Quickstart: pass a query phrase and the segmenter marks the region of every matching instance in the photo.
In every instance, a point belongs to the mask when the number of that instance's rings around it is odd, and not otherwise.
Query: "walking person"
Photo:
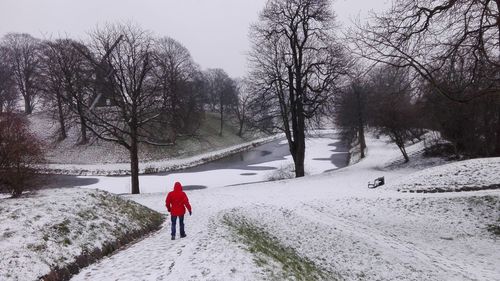
[[[185,192],[183,192],[181,183],[175,182],[174,186],[174,190],[168,193],[165,203],[167,209],[171,215],[171,239],[175,241],[176,229],[176,222],[179,218],[180,232],[180,237],[182,238],[186,237],[184,226],[184,218],[186,207],[190,215],[192,215],[192,211],[190,203],[188,198]]]

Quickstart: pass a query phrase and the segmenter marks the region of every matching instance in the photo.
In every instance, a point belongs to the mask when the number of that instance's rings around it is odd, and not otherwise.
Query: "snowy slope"
[[[500,190],[471,192],[430,194],[401,193],[388,189],[367,190],[366,183],[379,176],[384,176],[389,184],[405,178],[412,179],[413,168],[383,170],[399,155],[396,147],[389,145],[383,140],[368,138],[368,157],[355,165],[329,173],[292,180],[236,186],[213,186],[206,189],[187,192],[193,207],[193,216],[186,218],[188,238],[170,242],[168,225],[158,233],[82,271],[72,280],[107,280],[111,277],[117,280],[251,280],[296,279],[280,272],[288,270],[286,265],[280,264],[280,257],[255,252],[253,246],[246,243],[239,232],[228,226],[223,220],[229,218],[236,226],[243,219],[269,235],[273,242],[295,253],[295,260],[312,261],[316,267],[326,274],[323,279],[364,280],[500,280],[500,245],[493,229],[500,224]],[[163,201],[166,194],[162,192],[126,197],[164,213]],[[121,187],[108,180],[100,188],[121,192]],[[223,178],[226,171],[221,171],[206,181]],[[156,185],[165,185],[165,180],[158,176]],[[453,178],[454,174],[449,173],[444,176]]]
[[[46,144],[46,159],[49,164],[57,164],[56,167],[60,167],[66,164],[80,165],[94,167],[104,164],[111,165],[117,163],[128,163],[130,155],[128,151],[123,147],[115,143],[101,140],[88,132],[89,143],[80,145],[80,127],[75,124],[67,129],[67,138],[59,141],[59,123],[47,112],[36,112],[28,116],[31,130]],[[220,123],[218,114],[206,113],[205,118],[200,125],[196,137],[178,139],[175,146],[155,146],[144,144],[139,144],[139,159],[143,162],[160,162],[167,159],[186,158],[211,151],[232,147],[256,138],[265,137],[265,133],[257,133],[247,134],[243,138],[237,135],[238,130],[232,122],[225,122],[223,136],[219,136]],[[115,171],[131,169],[126,165],[122,168],[116,168]],[[71,174],[78,174],[74,169]]]
[[[36,280],[56,268],[62,268],[76,262],[76,258],[83,254],[99,255],[107,250],[102,247],[109,247],[121,240],[126,240],[136,232],[145,232],[158,226],[162,220],[161,216],[142,206],[101,191],[71,188],[73,189],[64,189],[42,190],[25,198],[11,199],[0,199],[0,280]]]
[[[403,178],[396,182],[390,184],[387,188],[395,190],[406,191],[446,191],[463,190],[484,189],[490,187],[500,188],[500,158],[485,158],[477,159],[467,160],[430,168],[412,174],[408,177]]]

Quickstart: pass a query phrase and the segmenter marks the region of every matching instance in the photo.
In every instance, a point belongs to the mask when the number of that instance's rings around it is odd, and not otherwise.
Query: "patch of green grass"
[[[323,280],[337,280],[330,273],[320,268],[310,260],[301,256],[292,248],[282,245],[279,240],[271,235],[263,229],[253,224],[246,219],[241,217],[236,218],[227,214],[223,216],[223,222],[242,239],[243,243],[247,245],[250,252],[254,254],[256,265],[267,268],[271,260],[279,264],[283,268],[282,272],[277,275],[273,271],[269,272],[272,278],[278,280],[302,280],[306,281]]]
[[[67,237],[65,239],[64,237],[63,244],[64,246],[68,246],[72,244],[71,240]]]
[[[88,221],[91,220],[96,220],[97,218],[96,214],[91,210],[82,210],[77,213],[77,215],[83,219]]]
[[[99,205],[103,206],[111,210],[115,211],[119,211],[139,224],[143,227],[147,227],[149,225],[160,225],[164,220],[164,216],[157,212],[143,206],[135,202],[129,200],[125,200],[117,196],[101,194],[100,193],[98,197],[99,201]],[[118,223],[118,221],[115,222]]]
[[[56,230],[57,233],[62,236],[68,235],[70,232],[69,226],[70,222],[68,219],[65,219],[64,221],[60,223],[53,226],[54,230]]]

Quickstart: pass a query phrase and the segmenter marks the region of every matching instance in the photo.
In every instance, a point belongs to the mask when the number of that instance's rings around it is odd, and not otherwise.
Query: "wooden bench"
[[[372,182],[374,183],[368,182],[368,188],[375,188],[379,186],[381,186],[385,184],[385,179],[384,177],[380,177],[376,179]]]

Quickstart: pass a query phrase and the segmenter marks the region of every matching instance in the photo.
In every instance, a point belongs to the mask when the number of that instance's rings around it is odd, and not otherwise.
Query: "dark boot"
[[[171,240],[175,240],[175,236],[171,236]]]
[[[181,234],[180,237],[182,238],[184,238],[188,235],[184,234]]]

